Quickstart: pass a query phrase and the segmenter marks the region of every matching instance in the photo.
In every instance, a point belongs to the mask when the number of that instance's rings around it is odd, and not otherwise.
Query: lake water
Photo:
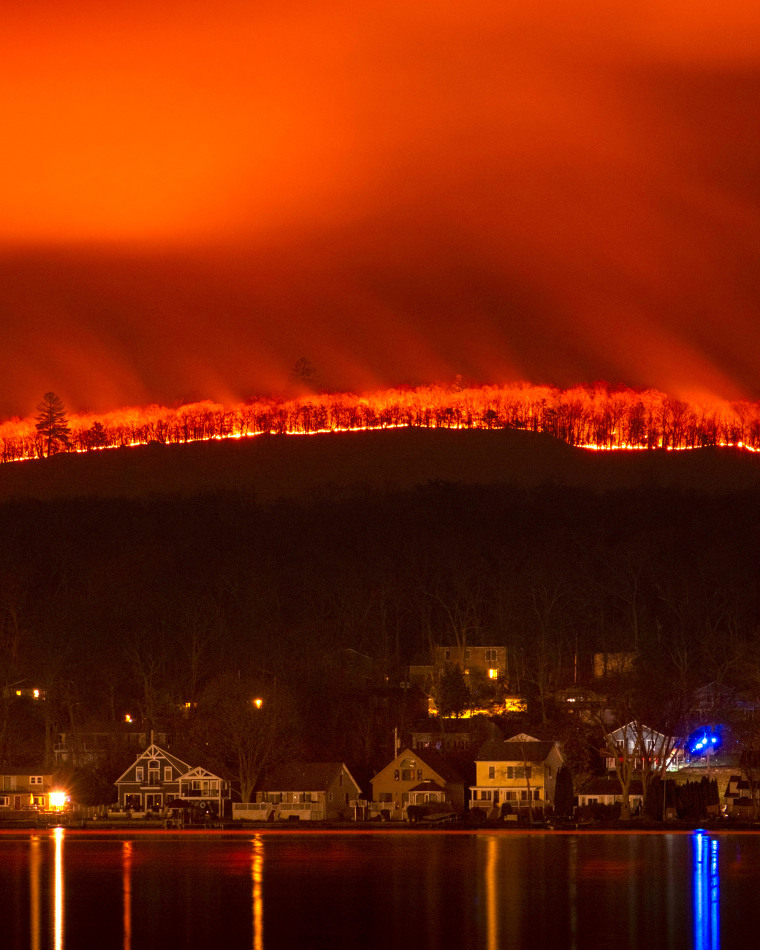
[[[266,950],[285,948],[387,950],[533,948],[718,950],[754,946],[760,876],[760,835],[738,835],[458,834],[425,831],[379,834],[333,834],[281,832],[238,835],[94,835],[59,830],[26,836],[0,836],[0,930],[2,950],[87,950],[91,947],[122,950],[247,948]]]

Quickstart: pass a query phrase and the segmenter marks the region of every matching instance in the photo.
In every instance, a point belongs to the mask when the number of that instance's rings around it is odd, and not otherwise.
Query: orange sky
[[[0,40],[0,336],[0,414],[28,414],[43,391],[55,389],[74,410],[103,410],[127,403],[195,398],[236,399],[282,387],[297,357],[309,356],[329,387],[356,388],[446,380],[459,372],[479,383],[516,379],[569,385],[601,378],[683,394],[760,397],[755,355],[760,344],[760,158],[760,10],[747,2],[642,2],[626,12],[600,0],[513,5],[488,0],[421,2],[218,0],[108,0],[8,0]]]

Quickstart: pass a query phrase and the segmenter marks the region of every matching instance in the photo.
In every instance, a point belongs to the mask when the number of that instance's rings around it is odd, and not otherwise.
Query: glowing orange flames
[[[368,394],[322,394],[286,401],[260,399],[230,407],[206,401],[172,409],[155,405],[123,409],[103,415],[70,416],[71,437],[67,451],[82,452],[152,443],[170,444],[203,440],[251,437],[266,433],[288,435],[402,427],[497,429],[512,428],[547,433],[574,446],[592,449],[656,449],[679,450],[711,446],[732,446],[760,452],[760,403],[722,402],[686,403],[654,390],[640,391],[593,386],[561,390],[521,383],[508,386],[471,388],[432,386],[409,389],[390,389]],[[0,423],[0,460],[5,462],[36,458],[45,454],[32,417]]]

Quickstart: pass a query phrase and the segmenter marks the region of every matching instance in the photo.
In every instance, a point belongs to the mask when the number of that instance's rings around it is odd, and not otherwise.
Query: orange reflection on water
[[[497,851],[498,843],[495,837],[491,837],[487,840],[486,869],[485,885],[486,889],[486,926],[487,946],[488,950],[497,950],[499,945],[497,875]]]
[[[255,835],[252,843],[253,847],[252,866],[251,870],[253,886],[252,905],[253,939],[253,950],[263,950],[264,946],[263,931],[263,873],[264,853],[263,836]]]
[[[40,837],[34,834],[30,841],[30,862],[29,866],[30,878],[30,950],[40,950],[40,869],[41,865],[40,846]]]
[[[131,878],[132,874],[133,846],[131,841],[124,841],[122,848],[123,916],[123,950],[131,950],[132,884]]]
[[[64,943],[64,889],[63,856],[64,831],[61,827],[53,829],[54,849],[54,881],[52,897],[53,909],[53,945],[56,950],[62,950]]]

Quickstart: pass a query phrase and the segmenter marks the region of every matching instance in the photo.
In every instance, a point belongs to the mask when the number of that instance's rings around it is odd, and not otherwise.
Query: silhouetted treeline
[[[326,394],[286,401],[263,397],[231,408],[208,402],[171,408],[152,406],[128,408],[99,416],[71,416],[67,451],[88,451],[156,442],[163,444],[249,436],[265,433],[279,434],[398,427],[472,428],[487,429],[510,427],[548,433],[572,445],[603,448],[682,449],[722,445],[739,445],[760,450],[760,404],[743,401],[688,403],[654,390],[610,389],[600,384],[567,390],[522,384],[513,386],[471,388],[430,386],[413,389],[391,389],[369,394]],[[0,423],[0,461],[9,461],[39,457],[46,454],[44,440],[31,419]]]
[[[384,741],[389,749],[396,712],[382,704],[382,689],[402,682],[409,662],[428,662],[433,643],[506,645],[510,688],[530,697],[531,715],[537,722],[551,715],[549,695],[555,687],[590,680],[593,653],[637,650],[661,690],[686,689],[711,681],[753,689],[760,685],[760,655],[757,642],[760,595],[758,580],[760,498],[754,493],[707,497],[660,489],[601,494],[563,487],[527,490],[430,484],[409,492],[369,491],[264,505],[234,493],[132,500],[86,499],[54,502],[6,501],[0,510],[0,686],[26,682],[48,691],[27,727],[4,702],[0,756],[20,755],[31,736],[84,729],[96,721],[118,722],[127,711],[142,722],[181,731],[185,704],[194,703],[214,676],[229,671],[264,682],[291,698],[305,755],[370,758]],[[376,695],[371,704],[343,667],[340,651],[349,648],[374,659]]]

